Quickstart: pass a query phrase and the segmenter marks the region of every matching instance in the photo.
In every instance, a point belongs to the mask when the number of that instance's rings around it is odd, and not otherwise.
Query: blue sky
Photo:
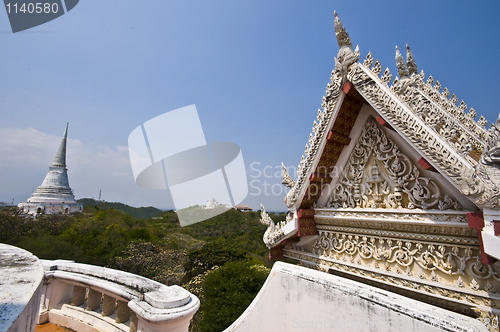
[[[135,206],[173,207],[169,192],[143,189],[135,185],[128,159],[127,138],[134,128],[155,116],[187,105],[196,104],[207,141],[233,142],[241,147],[249,182],[254,181],[244,203],[257,209],[262,202],[268,210],[285,210],[283,199],[285,190],[276,174],[282,161],[286,166],[296,166],[300,160],[329,79],[338,49],[335,37],[333,11],[337,11],[355,45],[359,43],[362,59],[369,51],[396,75],[395,44],[402,50],[409,43],[419,69],[431,75],[490,122],[495,121],[500,110],[500,95],[497,91],[500,22],[500,2],[496,1],[243,1],[140,1],[82,0],[73,10],[57,19],[24,32],[12,34],[5,11],[0,10],[0,38],[2,45],[0,56],[0,201],[25,201],[42,181],[56,153],[65,124],[69,121],[68,165],[70,181],[77,198],[97,197],[101,188],[105,200],[122,202]]]

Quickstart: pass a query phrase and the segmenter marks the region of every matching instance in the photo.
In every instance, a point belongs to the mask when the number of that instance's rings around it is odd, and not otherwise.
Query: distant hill
[[[164,212],[163,211],[154,207],[142,207],[138,208],[132,207],[122,203],[117,202],[113,202],[97,201],[93,199],[89,198],[84,198],[76,201],[84,206],[93,206],[98,207],[101,209],[106,209],[113,208],[119,211],[122,211],[130,215],[135,218],[144,219],[149,219],[157,216]]]

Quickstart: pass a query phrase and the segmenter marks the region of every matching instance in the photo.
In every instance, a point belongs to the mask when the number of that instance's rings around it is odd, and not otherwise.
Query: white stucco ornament
[[[174,285],[167,288],[162,288],[156,291],[150,292],[144,294],[145,301],[151,305],[157,308],[165,309],[179,307],[184,305],[188,303],[191,299],[191,294],[186,290],[176,285]]]

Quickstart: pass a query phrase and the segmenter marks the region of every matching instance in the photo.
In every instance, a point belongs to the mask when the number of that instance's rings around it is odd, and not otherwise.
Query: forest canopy
[[[117,269],[137,274],[168,285],[181,285],[199,297],[202,303],[191,324],[190,331],[222,331],[232,323],[246,308],[258,292],[266,279],[272,264],[268,259],[268,251],[262,240],[266,227],[259,222],[260,212],[243,212],[233,209],[205,221],[181,228],[175,211],[163,211],[153,208],[133,208],[121,203],[97,202],[91,199],[79,200],[84,206],[83,212],[70,215],[56,214],[40,215],[36,219],[22,215],[15,207],[0,207],[0,242],[13,245],[29,251],[41,259],[62,259]],[[284,220],[285,214],[270,214],[275,221]],[[215,311],[213,305],[220,309]]]

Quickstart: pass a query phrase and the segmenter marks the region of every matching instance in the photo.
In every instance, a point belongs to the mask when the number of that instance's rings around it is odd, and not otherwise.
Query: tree
[[[252,265],[252,263],[247,261],[236,261],[227,263],[227,264],[211,273],[207,274],[202,284],[204,299],[200,309],[202,316],[199,327],[201,332],[219,332],[225,329],[240,316],[249,305],[260,290],[266,279],[269,273],[269,269],[261,265]]]
[[[206,243],[202,248],[189,252],[187,261],[184,264],[185,276],[184,274],[183,282],[187,282],[192,278],[211,269],[215,266],[222,266],[228,262],[246,259],[247,257],[245,252],[234,245],[222,240],[215,241]]]
[[[129,272],[140,275],[153,280],[169,285],[180,284],[184,272],[182,265],[186,258],[186,250],[181,249],[175,250],[168,249],[166,246],[147,242],[138,242],[136,243],[131,243],[126,249],[121,257],[116,257],[113,267],[120,270]]]

